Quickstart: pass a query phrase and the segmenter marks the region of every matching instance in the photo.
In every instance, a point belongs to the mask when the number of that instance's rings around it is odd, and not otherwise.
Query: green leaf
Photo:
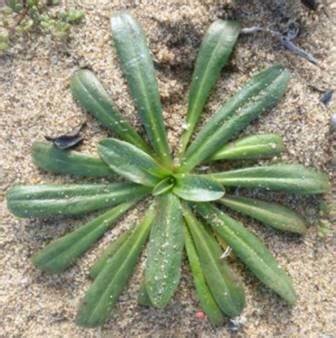
[[[170,300],[174,293],[180,279],[182,254],[184,241],[183,236],[183,228],[181,208],[178,198],[171,193],[158,196],[157,214],[152,227],[148,250],[148,254],[145,271],[145,286],[150,300],[154,307],[163,308]]]
[[[72,24],[79,24],[82,20],[84,17],[84,12],[80,10],[76,9],[68,9],[66,13],[66,18],[67,22],[71,23]]]
[[[179,154],[183,153],[199,120],[199,118],[208,99],[209,95],[220,75],[221,70],[228,60],[239,35],[240,27],[237,22],[231,21],[217,20],[210,25],[204,38],[201,45],[196,62],[190,90],[187,117],[187,127],[181,138],[180,146],[178,148]]]
[[[88,223],[74,231],[58,239],[53,241],[44,248],[34,255],[32,259],[35,266],[46,272],[53,273],[58,273],[63,271],[75,263],[75,261],[97,241],[130,207],[134,205],[136,201],[121,204],[106,212],[102,215],[94,219]]]
[[[204,310],[210,322],[214,325],[219,325],[223,324],[224,317],[209,289],[202,269],[199,257],[190,234],[187,228],[185,226],[185,233],[184,231],[185,241],[185,247],[191,269],[196,290],[202,309]]]
[[[185,200],[193,201],[197,202],[204,201],[211,201],[220,199],[224,194],[224,190],[222,185],[215,181],[207,178],[203,176],[195,175],[180,174],[175,176],[176,180],[176,184],[173,190],[174,194]]]
[[[101,160],[92,156],[83,154],[75,151],[65,150],[58,149],[50,143],[40,142],[34,142],[32,148],[32,155],[33,163],[39,168],[50,172],[81,176],[93,177],[112,176],[114,175],[113,171]]]
[[[296,296],[292,284],[290,277],[281,268],[270,252],[262,242],[255,236],[246,230],[244,226],[209,204],[202,203],[196,205],[197,210],[201,215],[224,239],[230,246],[234,252],[247,266],[257,277],[263,283],[274,291],[283,298],[290,304],[294,304],[296,300]]]
[[[133,229],[130,230],[125,232],[118,236],[103,252],[90,269],[90,278],[95,279],[99,273],[103,268],[108,260],[109,259],[113,257],[118,251],[119,249],[123,244],[129,237],[133,230]]]
[[[150,208],[147,212],[142,222],[136,226],[135,230],[112,257],[106,263],[87,292],[81,305],[78,312],[76,321],[79,326],[88,327],[95,327],[100,326],[105,322],[109,315],[112,307],[117,301],[121,293],[126,286],[133,273],[137,260],[149,235],[151,224],[155,216],[154,209]]]
[[[251,198],[231,196],[227,195],[218,202],[236,211],[237,211],[256,219],[265,225],[270,226],[278,230],[292,232],[300,234],[304,234],[306,230],[305,220],[295,212],[276,203],[272,203],[258,200]]]
[[[71,91],[74,98],[104,126],[112,130],[122,139],[137,146],[139,148],[148,153],[152,153],[151,149],[125,118],[120,113],[109,95],[94,74],[94,73],[87,69],[83,69],[76,72],[72,77],[70,85]]]
[[[137,299],[137,303],[140,305],[149,307],[152,306],[153,306],[151,302],[145,287],[145,282],[143,281],[140,286],[140,288]]]
[[[126,12],[120,12],[113,15],[111,19],[112,35],[121,64],[123,72],[127,79],[129,88],[142,121],[148,136],[155,150],[165,164],[170,166],[171,162],[170,151],[166,134],[161,107],[159,92],[152,60],[148,49],[143,31],[135,19]]]
[[[230,317],[234,317],[240,314],[245,304],[244,291],[233,275],[226,262],[221,260],[220,259],[220,247],[213,237],[208,233],[200,222],[196,219],[188,208],[184,206],[183,210],[183,214],[196,247],[201,265],[201,268],[207,284],[212,295],[217,304],[224,313]]]
[[[162,180],[154,187],[152,192],[153,196],[158,196],[168,192],[174,187],[175,183],[175,178],[172,176],[168,176]]]
[[[262,134],[258,135],[255,135],[244,137],[236,141],[227,144],[212,156],[211,160],[252,160],[265,158],[272,157],[279,155],[284,149],[284,145],[282,140],[280,136],[275,134]]]
[[[321,172],[311,168],[306,168],[301,165],[290,165],[281,164],[277,165],[263,166],[255,167],[251,167],[207,175],[211,178],[221,183],[225,186],[231,186],[247,188],[259,188],[276,191],[283,191],[291,193],[310,194],[315,194],[327,192],[330,188],[330,183],[327,176]]]
[[[253,77],[239,92],[226,102],[223,106],[205,125],[200,131],[186,152],[181,166],[180,171],[184,172],[189,171],[204,160],[209,159],[225,144],[231,139],[241,132],[245,127],[262,113],[274,106],[280,99],[286,91],[288,82],[288,72],[280,66],[273,66]]]
[[[0,52],[4,52],[7,51],[10,47],[11,46],[7,43],[5,42],[1,42],[0,40]]]
[[[148,186],[155,186],[163,177],[168,175],[170,172],[160,166],[149,155],[133,145],[113,138],[109,138],[101,141],[98,146],[98,152],[100,156],[109,166],[113,171],[131,181]]]
[[[20,185],[14,186],[8,190],[6,195],[8,209],[15,215],[19,217],[38,217],[61,216],[69,216],[86,214],[92,211],[107,208],[120,203],[134,199],[144,197],[148,192],[148,188],[129,183],[116,183],[114,184],[82,184],[60,185],[43,184],[37,185]]]

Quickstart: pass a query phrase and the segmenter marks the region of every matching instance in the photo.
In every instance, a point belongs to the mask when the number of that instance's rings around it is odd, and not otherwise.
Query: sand
[[[201,38],[209,24],[217,18],[237,18],[245,28],[258,24],[281,30],[285,29],[286,18],[299,20],[302,32],[297,40],[298,44],[310,51],[320,60],[319,66],[315,66],[283,50],[275,39],[265,34],[241,37],[230,63],[218,82],[204,114],[204,118],[210,115],[254,73],[273,63],[282,63],[292,72],[289,90],[279,106],[253,124],[246,132],[278,132],[284,139],[287,149],[281,157],[272,161],[297,162],[331,172],[331,138],[329,126],[331,112],[336,110],[335,100],[328,109],[319,103],[319,93],[309,88],[309,84],[323,88],[335,88],[336,65],[335,54],[336,29],[323,13],[310,13],[300,5],[299,1],[274,1],[207,1],[101,1],[77,1],[77,6],[85,11],[85,23],[72,29],[69,41],[60,44],[49,36],[33,35],[22,40],[6,55],[0,57],[0,132],[1,138],[0,153],[1,197],[13,183],[77,182],[82,180],[42,172],[33,166],[30,156],[31,143],[35,140],[42,140],[45,135],[56,135],[70,130],[85,119],[88,123],[80,150],[95,153],[95,144],[108,133],[74,103],[69,90],[69,76],[82,65],[91,67],[107,88],[124,115],[139,127],[138,119],[119,67],[111,41],[109,19],[112,12],[126,7],[143,25],[154,57],[170,141],[173,146],[181,133],[193,65]],[[62,274],[49,276],[32,267],[30,256],[51,240],[82,224],[86,220],[23,220],[10,215],[1,199],[0,256],[0,337],[120,337],[129,336],[182,337],[189,336],[224,337],[336,337],[335,229],[331,229],[327,237],[320,239],[317,234],[318,199],[272,194],[267,194],[269,200],[280,200],[303,214],[310,225],[305,238],[276,233],[247,218],[235,216],[262,238],[284,268],[292,276],[298,295],[297,305],[291,309],[275,295],[264,287],[239,264],[233,263],[234,268],[240,272],[246,291],[247,305],[241,316],[216,329],[196,316],[199,307],[188,268],[184,266],[181,284],[172,303],[165,310],[145,309],[135,305],[144,261],[140,262],[134,277],[115,308],[111,319],[101,329],[87,330],[76,327],[74,319],[79,302],[89,285],[88,270],[95,258],[109,241],[133,223],[144,211],[141,205],[130,213],[72,268]]]

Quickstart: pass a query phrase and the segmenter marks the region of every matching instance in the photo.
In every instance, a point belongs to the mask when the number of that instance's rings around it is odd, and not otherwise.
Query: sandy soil
[[[278,132],[284,138],[287,148],[281,159],[287,162],[298,162],[330,171],[330,114],[336,107],[335,102],[328,110],[319,103],[319,93],[309,88],[308,83],[323,88],[335,87],[336,66],[335,55],[336,31],[324,14],[314,15],[303,9],[298,1],[188,1],[115,1],[99,0],[96,7],[88,1],[77,1],[86,13],[85,24],[73,29],[69,41],[60,45],[47,36],[33,36],[18,44],[8,55],[0,57],[0,111],[1,197],[12,183],[73,182],[73,178],[47,174],[35,168],[31,163],[30,150],[32,141],[43,139],[44,135],[55,135],[70,130],[84,120],[89,121],[81,150],[94,153],[97,141],[108,134],[73,102],[69,88],[69,77],[79,66],[90,66],[107,87],[125,116],[138,125],[135,111],[119,68],[110,38],[109,17],[113,11],[127,7],[144,26],[156,64],[165,117],[171,144],[175,144],[181,130],[193,64],[201,38],[208,25],[216,18],[237,18],[245,28],[257,24],[283,30],[286,26],[286,18],[299,20],[302,30],[297,42],[316,56],[321,62],[317,67],[284,51],[273,38],[264,34],[241,37],[230,64],[223,73],[206,109],[207,116],[215,111],[226,98],[254,73],[275,62],[284,64],[292,73],[288,93],[280,105],[249,128],[247,132],[259,131]],[[143,309],[135,304],[143,261],[113,312],[113,317],[102,329],[86,330],[78,328],[73,322],[78,304],[89,284],[88,269],[105,244],[137,219],[143,210],[141,206],[133,211],[110,232],[70,270],[58,276],[48,276],[36,270],[29,261],[32,253],[53,239],[81,224],[84,220],[20,220],[9,214],[1,200],[0,263],[0,337],[95,337],[148,336],[171,337],[193,336],[246,337],[336,337],[335,233],[333,229],[325,239],[318,239],[316,227],[317,199],[271,194],[270,199],[281,200],[303,214],[311,225],[306,236],[301,238],[276,233],[246,218],[239,217],[254,232],[264,239],[281,264],[292,276],[298,295],[297,305],[291,310],[272,293],[264,288],[238,264],[233,264],[240,272],[246,288],[247,306],[235,325],[229,321],[224,327],[213,329],[206,320],[198,320],[195,315],[199,308],[188,270],[185,266],[181,284],[172,303],[163,311]]]

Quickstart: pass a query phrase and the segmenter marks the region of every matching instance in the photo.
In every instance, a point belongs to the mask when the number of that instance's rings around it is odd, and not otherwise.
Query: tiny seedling
[[[291,305],[295,303],[296,297],[291,280],[259,238],[251,233],[239,222],[228,216],[227,209],[233,209],[277,230],[303,234],[306,228],[304,219],[293,211],[275,203],[239,196],[237,187],[268,190],[299,194],[320,194],[329,190],[329,182],[326,175],[314,169],[292,164],[276,164],[230,169],[229,163],[273,157],[285,149],[281,138],[274,134],[262,134],[236,138],[247,125],[278,103],[287,89],[288,71],[277,64],[254,76],[206,122],[192,140],[193,132],[198,124],[203,109],[223,67],[227,62],[241,30],[236,22],[217,20],[209,28],[200,47],[191,84],[185,129],[173,158],[167,139],[154,68],[143,32],[134,18],[125,11],[114,15],[111,21],[114,44],[133,99],[147,135],[148,144],[121,114],[102,85],[90,70],[83,69],[76,72],[71,79],[71,91],[77,102],[121,139],[107,138],[100,141],[97,147],[100,158],[69,150],[58,149],[51,144],[40,142],[33,143],[32,155],[35,165],[47,171],[89,177],[105,177],[112,182],[107,184],[33,185],[16,185],[7,192],[8,209],[18,217],[76,216],[103,209],[102,214],[62,238],[54,240],[34,255],[32,259],[35,266],[48,273],[60,273],[71,266],[85,252],[131,208],[140,200],[147,199],[150,205],[142,220],[111,243],[97,260],[90,271],[93,282],[80,305],[77,317],[78,325],[86,327],[100,326],[107,320],[115,303],[131,277],[139,257],[147,243],[147,260],[138,300],[141,305],[163,308],[170,302],[180,281],[182,258],[185,249],[200,304],[212,324],[221,325],[226,316],[234,317],[240,314],[245,304],[244,289],[231,271],[225,257],[231,249],[258,279]],[[216,162],[225,162],[230,170],[217,172]],[[208,172],[197,170],[204,162],[209,168]],[[112,183],[118,176],[126,181]]]
[[[64,10],[53,10],[52,7],[59,5],[59,1],[24,0],[20,1],[16,0],[6,0],[5,5],[0,10],[0,51],[7,51],[15,42],[17,37],[33,32],[38,32],[46,34],[51,34],[57,38],[61,39],[67,36],[70,31],[72,25],[80,23],[84,17],[84,13],[80,10],[72,8]]]

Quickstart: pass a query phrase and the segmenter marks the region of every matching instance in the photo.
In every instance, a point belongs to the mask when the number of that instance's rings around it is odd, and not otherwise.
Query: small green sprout
[[[136,20],[126,12],[114,14],[111,20],[113,39],[120,63],[149,142],[145,141],[138,132],[121,114],[112,99],[92,71],[85,69],[77,71],[71,79],[71,89],[74,99],[103,125],[113,131],[120,139],[110,137],[100,141],[97,147],[99,158],[69,150],[61,150],[48,143],[34,142],[32,152],[33,162],[37,167],[51,172],[90,177],[105,177],[111,183],[58,185],[50,184],[13,186],[7,193],[8,209],[18,217],[76,216],[103,209],[102,214],[70,233],[51,242],[34,255],[32,259],[35,266],[48,273],[59,273],[72,266],[81,255],[88,250],[131,208],[145,198],[150,205],[142,220],[110,244],[89,271],[93,281],[79,308],[77,319],[78,326],[93,327],[103,325],[133,273],[135,266],[146,244],[148,251],[145,269],[138,300],[140,304],[162,309],[170,302],[179,284],[184,249],[189,263],[199,301],[210,322],[214,325],[222,324],[226,316],[234,317],[240,314],[245,304],[244,289],[232,272],[225,257],[230,250],[244,263],[257,278],[291,305],[296,302],[296,295],[290,278],[260,239],[227,214],[228,209],[247,215],[276,230],[304,234],[306,229],[305,220],[295,212],[275,203],[239,196],[237,187],[260,189],[300,194],[320,194],[328,191],[330,187],[327,175],[314,169],[292,164],[278,164],[246,167],[217,172],[216,162],[232,163],[241,160],[255,160],[277,156],[284,150],[284,144],[278,134],[262,134],[236,138],[245,127],[279,102],[286,92],[289,76],[288,71],[281,66],[275,65],[255,75],[211,117],[191,140],[194,131],[198,124],[203,109],[223,67],[227,63],[241,30],[236,22],[217,20],[209,28],[200,47],[191,84],[185,129],[174,160],[167,138],[154,68],[143,32]],[[209,172],[200,171],[199,166],[206,162]],[[71,16],[71,21],[79,17],[76,13]],[[118,177],[124,180],[113,183]]]
[[[334,204],[328,203],[327,201],[323,200],[321,201],[320,202],[319,209],[319,213],[317,223],[317,234],[320,239],[322,239],[330,235],[332,226],[332,224],[336,221],[335,210]]]
[[[34,30],[35,31],[46,34],[51,34],[56,37],[61,39],[67,36],[72,26],[80,23],[84,17],[84,13],[80,10],[71,8],[60,11],[51,11],[49,7],[58,5],[58,1],[50,1],[30,0],[26,1],[8,0],[3,8],[1,8],[0,17],[0,26],[2,26],[0,33],[0,50],[5,51],[9,49],[14,43],[16,37],[30,32]],[[3,41],[5,36],[7,41]],[[2,32],[4,30],[4,35]]]

